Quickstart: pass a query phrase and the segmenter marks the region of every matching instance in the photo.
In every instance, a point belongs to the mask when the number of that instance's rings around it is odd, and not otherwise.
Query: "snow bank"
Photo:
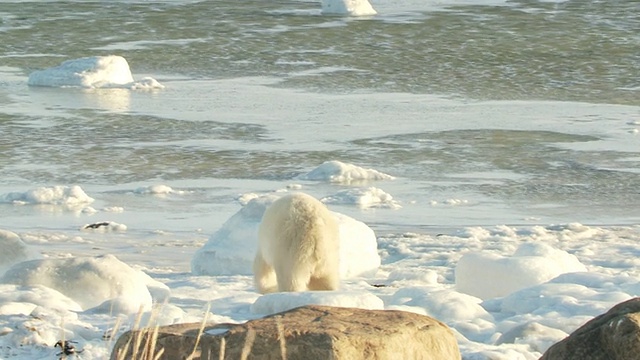
[[[523,243],[511,257],[506,257],[498,254],[486,252],[465,254],[459,261],[455,269],[455,279],[457,290],[484,299],[488,299],[507,295],[517,290],[546,282],[563,273],[587,271],[585,266],[573,255],[561,250],[556,249],[544,243]]]
[[[322,14],[334,14],[356,16],[370,16],[378,14],[367,0],[322,0]]]
[[[292,292],[274,293],[263,295],[256,300],[251,306],[251,312],[255,314],[272,314],[307,305],[321,305],[339,307],[359,308],[373,310],[382,310],[384,307],[383,301],[376,296],[368,292],[360,291],[310,291],[306,292]]]
[[[27,261],[16,264],[6,271],[0,282],[25,286],[31,286],[42,285],[58,291],[79,304],[83,310],[92,309],[109,313],[135,313],[142,309],[146,311],[150,309],[154,299],[160,302],[169,296],[169,289],[165,285],[154,280],[143,272],[133,269],[112,255],[106,255],[98,257],[59,259],[44,259]]]
[[[94,199],[88,196],[80,186],[54,186],[52,187],[40,187],[24,192],[13,192],[0,195],[0,203],[12,203],[17,205],[38,204],[63,205],[73,207],[93,203]]]
[[[111,56],[95,56],[69,60],[62,63],[58,66],[33,72],[29,75],[28,82],[29,86],[62,87],[101,88],[125,88],[138,89],[163,88],[164,86],[152,78],[145,78],[140,82],[136,83],[131,73],[128,62],[121,56],[109,55]]]
[[[241,274],[248,275],[252,274],[252,266],[257,246],[257,230],[266,208],[281,195],[271,194],[253,198],[227,221],[223,225],[193,257],[191,263],[192,272],[197,275],[226,275]],[[377,242],[374,231],[365,224],[342,214],[334,213],[338,220],[340,233],[340,273],[342,279],[370,275],[376,272],[380,264],[380,258],[377,252]]]
[[[402,207],[395,201],[391,195],[378,188],[372,187],[364,189],[345,189],[335,194],[321,199],[322,202],[329,204],[340,204],[355,205],[361,208],[386,208],[397,209]]]
[[[305,180],[327,181],[339,183],[344,183],[348,184],[354,182],[361,182],[379,180],[394,180],[393,176],[382,173],[374,169],[367,169],[353,165],[334,160],[325,162],[310,172],[301,176],[300,179]]]
[[[0,229],[0,248],[3,251],[0,251],[0,275],[4,273],[11,266],[19,262],[40,257],[26,245],[18,235],[12,232]]]

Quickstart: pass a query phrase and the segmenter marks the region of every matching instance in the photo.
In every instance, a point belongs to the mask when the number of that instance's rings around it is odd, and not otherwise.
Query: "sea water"
[[[517,227],[574,223],[596,226],[636,225],[640,220],[640,32],[640,10],[636,1],[371,1],[378,15],[361,17],[323,15],[319,1],[254,1],[224,1],[0,2],[0,195],[54,185],[79,186],[96,200],[91,211],[75,211],[51,205],[23,206],[0,203],[0,228],[18,233],[49,257],[112,254],[135,266],[188,273],[190,257],[240,206],[237,200],[244,194],[299,189],[321,198],[334,198],[329,207],[366,223],[381,236],[454,234],[468,228],[502,225]],[[124,89],[28,87],[28,74],[78,57],[116,55],[126,58],[136,81],[150,75],[165,86],[139,91]],[[336,183],[303,179],[303,175],[331,159],[390,174],[394,180]],[[126,225],[126,232],[94,236],[78,232],[85,224],[107,220]],[[335,195],[361,190],[384,201],[363,202]],[[179,192],[140,192],[160,184]]]

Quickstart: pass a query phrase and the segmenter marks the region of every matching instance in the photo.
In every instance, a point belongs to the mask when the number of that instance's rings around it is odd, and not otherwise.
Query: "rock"
[[[598,316],[586,323],[563,340],[551,346],[543,355],[540,360],[637,360],[640,353],[640,296],[616,305],[604,314]]]
[[[460,359],[461,355],[453,332],[444,324],[430,317],[408,312],[389,310],[369,310],[311,305],[298,308],[241,324],[227,324],[207,325],[199,339],[201,323],[172,325],[159,328],[155,349],[164,349],[161,359],[188,359],[198,341],[194,360],[231,359],[285,359],[289,360],[362,359]],[[110,360],[131,359],[131,345],[141,332],[127,332],[120,337],[114,347]],[[139,349],[135,358],[141,358]],[[149,342],[143,337],[142,344]],[[118,356],[126,351],[126,356]]]

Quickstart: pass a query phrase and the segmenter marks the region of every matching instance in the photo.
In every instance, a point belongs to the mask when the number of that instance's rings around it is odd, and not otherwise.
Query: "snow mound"
[[[35,252],[31,251],[18,235],[9,231],[0,229],[0,249],[3,249],[0,253],[0,275],[4,273],[11,266],[22,261],[39,257]]]
[[[211,236],[206,244],[194,254],[191,263],[192,274],[200,275],[225,275],[242,274],[247,275],[252,274],[252,266],[257,247],[257,230],[263,214],[267,207],[280,196],[274,195],[266,195],[259,197],[255,197],[250,200],[236,213],[223,224],[221,228]]]
[[[112,255],[107,255],[98,257],[30,260],[16,264],[6,271],[0,282],[25,286],[45,286],[61,293],[80,305],[83,310],[94,308],[123,313],[135,313],[141,309],[145,311],[149,310],[154,299],[160,302],[167,298],[169,294],[169,288],[163,284],[154,280],[143,272],[133,269]]]
[[[569,334],[563,331],[543,325],[534,321],[533,321],[517,325],[507,331],[500,336],[496,342],[496,345],[508,343],[511,344],[527,344],[535,351],[543,353],[554,344],[569,336]]]
[[[162,89],[166,87],[160,83],[155,79],[151,77],[144,77],[143,79],[133,83],[130,88],[133,90],[145,90]]]
[[[251,275],[254,257],[257,250],[257,230],[264,212],[268,206],[282,195],[278,193],[265,195],[257,197],[242,197],[249,200],[239,211],[226,221],[218,231],[212,235],[206,244],[196,252],[191,262],[192,273],[199,275]],[[380,265],[380,257],[377,252],[377,240],[374,231],[363,223],[345,215],[333,212],[339,224],[340,238],[340,274],[342,279],[371,275],[375,273]]]
[[[346,215],[334,212],[339,224],[340,248],[340,275],[341,279],[352,279],[350,278],[374,276],[381,264],[381,259],[378,252],[376,235],[372,229],[364,223],[354,219]]]
[[[523,243],[510,258],[492,253],[468,253],[460,259],[455,269],[455,279],[457,290],[484,299],[488,299],[508,295],[515,291],[546,282],[561,274],[573,272],[583,272],[587,269],[576,257],[562,250],[556,249],[544,243]]]
[[[308,173],[300,176],[300,179],[305,180],[327,181],[339,183],[346,183],[361,182],[377,180],[394,180],[393,176],[385,174],[373,169],[367,169],[351,164],[344,163],[335,160],[325,162]]]
[[[376,296],[368,292],[358,291],[309,291],[307,292],[290,292],[274,293],[263,295],[256,300],[251,306],[251,312],[255,314],[272,314],[281,312],[307,305],[321,305],[339,307],[359,308],[373,310],[382,310],[384,307],[383,301]]]
[[[160,184],[155,185],[150,186],[137,188],[133,193],[140,194],[163,195],[175,194],[178,195],[183,195],[187,193],[186,191],[176,190],[166,185]]]
[[[32,86],[55,87],[107,88],[125,88],[138,89],[161,88],[165,87],[152,78],[145,78],[140,82],[136,83],[131,73],[127,60],[121,56],[112,55],[108,56],[95,56],[69,60],[65,61],[58,66],[42,70],[35,71],[29,75],[28,81],[28,85]]]
[[[367,0],[322,0],[322,14],[332,14],[356,16],[370,16],[378,14]]]
[[[11,192],[0,196],[0,202],[11,203],[18,205],[35,204],[42,204],[59,205],[74,206],[94,203],[94,199],[88,196],[80,186],[54,186],[52,187],[41,187],[30,190],[26,192]]]
[[[331,196],[321,199],[322,202],[330,204],[342,204],[355,205],[361,208],[386,208],[397,209],[402,207],[395,201],[391,195],[378,188],[372,187],[364,189],[349,189],[343,190]]]
[[[495,333],[494,317],[482,307],[480,299],[454,290],[431,286],[418,286],[403,288],[393,294],[389,303],[398,306],[400,305],[420,308],[424,309],[425,314],[444,322],[448,325],[456,328],[463,333],[466,337],[475,341],[479,340],[484,336],[489,336]],[[463,324],[465,326],[457,326]]]
[[[23,286],[12,284],[0,284],[0,315],[6,315],[19,314],[28,315],[38,306],[47,308],[59,312],[64,313],[67,311],[73,311],[78,312],[83,310],[80,305],[60,292],[45,286],[40,285],[28,286]]]

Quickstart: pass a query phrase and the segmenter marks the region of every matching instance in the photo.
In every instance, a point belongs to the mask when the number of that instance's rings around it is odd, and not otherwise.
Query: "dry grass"
[[[255,340],[255,331],[253,328],[249,328],[246,335],[240,359],[242,360],[246,360],[248,356],[251,352],[251,349]]]
[[[118,360],[157,360],[161,358],[164,353],[165,348],[156,349],[159,330],[159,325],[148,327],[140,327],[143,312],[141,308],[137,314],[133,327],[130,330],[132,334],[125,345],[119,349],[115,359]],[[185,360],[192,360],[199,359],[201,355],[201,351],[199,347],[208,319],[210,309],[210,305],[208,305],[199,329],[194,346],[191,353]],[[256,337],[256,331],[252,328],[248,328],[239,360],[246,360],[251,353]],[[275,317],[276,326],[279,344],[282,360],[287,360],[286,338],[284,330],[284,326],[280,317]],[[224,360],[226,353],[226,339],[223,335],[220,340],[220,347],[218,355],[218,360]],[[147,324],[154,323],[159,313],[159,308],[154,308]],[[120,319],[119,319],[111,334],[111,338],[114,338],[119,327]]]
[[[282,360],[286,360],[287,356],[286,345],[286,339],[284,331],[284,326],[280,316],[275,317],[277,332],[278,330],[278,335],[280,343],[280,347],[282,358]]]
[[[219,360],[224,360],[226,347],[226,340],[223,336],[223,338],[221,338],[219,356]]]
[[[198,357],[201,353],[197,351],[199,344],[201,338],[204,331],[204,329],[208,320],[208,317],[210,309],[210,303],[209,303],[205,312],[205,316],[204,316],[197,336],[196,339],[192,353],[185,359],[188,360],[193,360],[197,354]]]
[[[126,344],[123,348],[119,349],[116,358],[118,360],[158,360],[164,352],[164,348],[156,351],[156,346],[159,328],[157,324],[152,327],[146,327],[140,328],[143,311],[142,306],[138,312],[131,331],[134,335],[129,338]],[[148,324],[152,324],[156,319],[161,308],[157,307],[152,310],[148,323]],[[131,347],[131,356],[127,358],[128,351]],[[117,327],[115,327],[113,332],[117,331]]]

